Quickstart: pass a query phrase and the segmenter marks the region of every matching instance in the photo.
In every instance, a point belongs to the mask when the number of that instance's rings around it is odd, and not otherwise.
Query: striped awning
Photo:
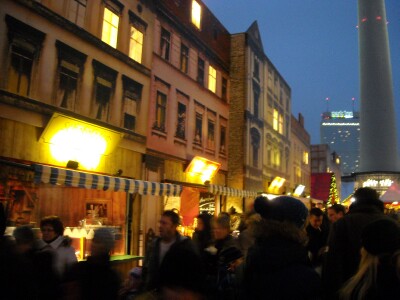
[[[34,166],[35,176],[34,180],[36,184],[43,183],[48,183],[56,185],[62,185],[90,189],[120,191],[124,191],[128,193],[137,193],[141,195],[168,196],[179,196],[182,190],[182,186],[174,184],[153,182],[116,177],[85,172],[68,169],[47,166],[36,164]]]
[[[257,192],[245,190],[236,189],[228,187],[218,185],[214,185],[210,184],[208,190],[210,193],[215,194],[219,194],[224,196],[241,197],[255,197],[257,196]]]

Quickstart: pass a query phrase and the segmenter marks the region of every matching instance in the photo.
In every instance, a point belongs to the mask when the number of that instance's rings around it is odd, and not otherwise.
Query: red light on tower
[[[381,16],[377,16],[376,19],[377,20],[381,20],[383,18]]]
[[[364,18],[360,21],[365,22],[367,21],[367,18]]]

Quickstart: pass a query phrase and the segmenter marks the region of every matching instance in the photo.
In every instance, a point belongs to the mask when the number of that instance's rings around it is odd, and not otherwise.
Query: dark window
[[[136,117],[126,113],[124,115],[124,128],[134,131],[135,129]]]
[[[57,92],[57,104],[61,107],[72,110],[74,110],[77,94],[77,87],[79,72],[79,67],[65,61],[61,61],[59,72],[59,86]]]
[[[187,73],[188,71],[189,53],[189,48],[187,47],[183,44],[181,44],[181,53],[180,68],[182,72]]]
[[[195,130],[195,136],[194,143],[200,145],[202,144],[202,114],[198,113],[196,113]]]
[[[162,27],[161,34],[160,49],[160,53],[161,57],[165,59],[165,60],[169,60],[170,54],[170,42],[171,36],[170,32],[169,32],[163,28]]]
[[[34,55],[33,51],[12,44],[11,49],[11,67],[8,76],[8,87],[10,91],[26,96],[28,97],[31,83],[31,75],[33,64]]]
[[[165,129],[166,116],[167,96],[164,94],[158,91],[157,93],[156,106],[156,120],[154,125],[154,129],[165,132],[166,128]]]
[[[84,25],[86,9],[87,4],[87,0],[70,0],[70,4],[68,14],[68,19],[72,22],[81,27],[85,26]]]
[[[198,83],[202,85],[203,87],[204,85],[204,69],[205,65],[204,60],[203,60],[200,58],[198,58],[198,75],[197,79]]]
[[[95,98],[97,105],[96,115],[95,117],[100,120],[107,121],[108,119],[109,108],[109,104],[111,99],[112,87],[111,83],[107,81],[100,77],[99,76],[96,85],[95,90],[96,94]]]
[[[178,102],[177,120],[176,137],[177,137],[181,139],[185,139],[185,135],[186,119],[186,105],[183,104]]]
[[[254,59],[254,64],[253,77],[256,77],[254,78],[259,79],[259,62],[256,60],[258,59]]]
[[[260,91],[259,87],[255,85],[253,88],[253,93],[254,97],[253,101],[253,110],[254,116],[258,118],[259,116],[259,99]]]
[[[226,128],[225,126],[221,126],[220,129],[220,153],[223,153],[223,155],[226,151]]]
[[[227,79],[223,77],[222,80],[222,91],[221,96],[223,100],[227,100],[227,89],[228,89],[227,87],[228,83]]]
[[[214,121],[209,119],[208,122],[208,128],[207,143],[207,147],[210,149],[214,149],[215,145],[215,126]]]

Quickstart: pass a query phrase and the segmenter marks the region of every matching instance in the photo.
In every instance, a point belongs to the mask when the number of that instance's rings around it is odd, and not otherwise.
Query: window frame
[[[216,93],[217,77],[217,70],[210,64],[208,68],[208,89],[214,93]]]
[[[195,0],[192,0],[191,17],[191,21],[194,26],[199,30],[201,30],[201,25],[202,9],[201,5]]]
[[[120,13],[119,13],[110,7],[111,6],[106,5],[103,10],[103,19],[102,23],[101,40],[108,45],[116,49],[117,49],[118,41],[118,34],[120,17]],[[117,25],[113,24],[114,20],[113,19],[114,16],[118,18],[117,23]],[[106,20],[107,14],[110,14],[111,20]],[[109,30],[107,31],[104,29],[108,28]]]

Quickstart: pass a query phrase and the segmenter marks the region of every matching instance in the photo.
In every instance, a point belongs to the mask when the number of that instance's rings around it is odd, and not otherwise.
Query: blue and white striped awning
[[[43,183],[48,183],[56,185],[62,185],[81,188],[102,190],[123,191],[130,193],[137,193],[141,195],[170,196],[179,196],[182,190],[182,186],[174,184],[153,182],[116,177],[85,172],[68,169],[47,166],[36,164],[34,165],[35,175],[34,180],[36,184]]]
[[[219,194],[224,196],[239,197],[255,197],[257,196],[257,192],[245,190],[236,189],[228,187],[226,187],[218,185],[214,185],[210,184],[209,187],[208,191],[213,194]]]

